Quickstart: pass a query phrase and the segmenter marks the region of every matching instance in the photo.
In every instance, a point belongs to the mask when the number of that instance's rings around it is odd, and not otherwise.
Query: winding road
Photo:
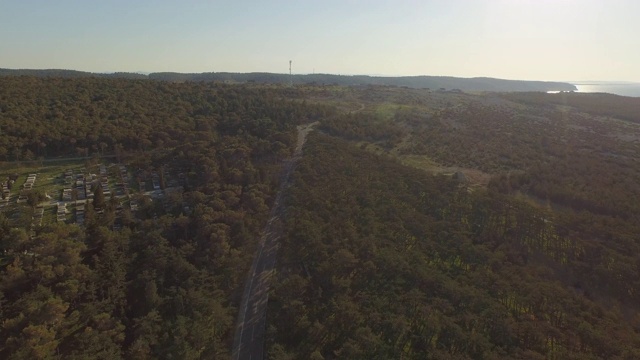
[[[270,217],[264,230],[258,245],[258,249],[246,282],[236,324],[232,355],[233,360],[262,360],[264,356],[264,346],[266,323],[266,313],[270,283],[274,270],[278,247],[278,241],[282,228],[281,216],[283,212],[282,197],[289,183],[289,178],[302,154],[302,149],[307,136],[313,129],[317,122],[298,126],[298,135],[296,147],[293,155],[290,159],[286,160],[278,192],[271,211]]]

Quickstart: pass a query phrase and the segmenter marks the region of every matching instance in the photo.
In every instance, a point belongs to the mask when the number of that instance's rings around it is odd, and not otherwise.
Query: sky
[[[485,76],[509,79],[569,81],[640,81],[640,0],[218,0],[203,1],[133,0],[0,0],[0,68],[45,69],[50,68],[100,72],[128,71],[133,72],[264,72],[287,73],[291,59],[294,74],[317,73],[385,75],[439,75],[469,77]]]

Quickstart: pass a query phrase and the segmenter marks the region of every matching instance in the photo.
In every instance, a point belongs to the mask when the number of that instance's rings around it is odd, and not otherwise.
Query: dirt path
[[[289,184],[289,178],[302,154],[302,149],[308,134],[318,122],[310,124],[298,126],[298,133],[297,144],[292,158],[286,161],[283,172],[279,189],[271,211],[271,215],[259,243],[257,252],[247,279],[238,315],[232,352],[232,359],[237,360],[243,359],[262,360],[264,356],[264,339],[266,323],[266,313],[270,283],[275,265],[278,247],[278,241],[282,228],[281,216],[283,208],[282,203],[283,194]]]
[[[350,111],[350,113],[357,113],[363,111],[365,108],[365,104],[363,103],[357,103],[359,104],[359,108],[355,110]]]

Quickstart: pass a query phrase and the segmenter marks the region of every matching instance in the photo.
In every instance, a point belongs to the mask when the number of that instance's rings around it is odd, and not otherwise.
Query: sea
[[[577,92],[583,92],[592,93],[596,92],[601,93],[609,93],[623,96],[634,97],[640,97],[640,83],[634,83],[620,82],[616,83],[612,82],[611,83],[605,82],[574,82],[576,83],[571,83],[577,87]]]

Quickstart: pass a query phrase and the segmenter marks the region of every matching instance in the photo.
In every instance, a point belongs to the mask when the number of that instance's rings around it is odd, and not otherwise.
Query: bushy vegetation
[[[637,153],[640,130],[631,115],[637,99],[592,94],[426,95],[417,92],[368,88],[360,98],[368,108],[356,114],[326,119],[321,125],[328,134],[353,142],[349,145],[326,137],[313,139],[299,173],[291,203],[295,214],[282,254],[281,279],[272,302],[271,354],[273,358],[557,358],[637,358],[640,324],[638,268],[639,196]],[[481,171],[493,176],[487,187],[469,191],[466,178],[434,177],[399,166],[395,161],[423,156],[434,167]],[[397,107],[391,116],[381,120],[375,111],[380,103]],[[385,150],[375,156],[357,149],[368,149],[364,142]],[[386,135],[398,134],[400,139],[391,143]],[[612,338],[623,342],[612,346]]]
[[[317,117],[331,111],[325,107],[305,107],[299,103],[286,100],[284,91],[200,83],[179,84],[141,80],[86,78],[79,79],[16,77],[0,77],[0,113],[1,119],[0,160],[32,160],[40,157],[105,155],[174,147],[200,141],[215,141],[227,136],[258,137],[274,146],[291,146],[292,137],[278,136],[274,130],[291,129],[295,124],[309,117]]]
[[[467,359],[640,359],[640,242],[640,190],[637,157],[640,134],[632,100],[603,95],[487,94],[440,93],[389,87],[348,88],[335,86],[289,87],[203,83],[175,83],[137,79],[0,77],[0,159],[7,162],[64,157],[96,160],[112,156],[140,174],[156,174],[160,189],[150,198],[143,187],[130,197],[100,196],[85,204],[84,225],[47,224],[30,233],[31,216],[44,194],[34,191],[16,220],[0,214],[0,358],[15,359],[63,358],[82,359],[228,358],[244,281],[281,181],[281,172],[295,145],[297,124],[321,120],[307,144],[284,197],[286,206],[277,272],[269,299],[266,348],[270,359]],[[452,172],[481,172],[492,180],[470,188],[468,179]],[[442,170],[427,172],[401,164],[408,158]]]
[[[339,140],[317,135],[311,137],[304,157],[296,172],[295,191],[291,194],[287,236],[283,240],[280,258],[280,278],[270,301],[270,354],[272,359],[301,358],[349,359],[530,358],[581,359],[592,358],[632,358],[640,356],[640,338],[628,318],[627,310],[637,314],[637,280],[616,281],[622,269],[604,267],[605,258],[595,256],[595,244],[575,233],[566,233],[566,219],[557,219],[554,213],[494,192],[478,191],[470,193],[454,178],[442,176],[436,177],[402,166],[388,158],[367,153]],[[610,307],[608,301],[598,301],[618,297],[633,308]],[[629,276],[637,271],[637,264],[626,263]],[[600,266],[598,270],[586,272],[588,266]],[[600,278],[593,282],[594,271]]]
[[[109,154],[114,153],[142,169],[171,168],[184,174],[184,185],[168,193],[164,199],[133,196],[140,206],[135,215],[125,208],[120,230],[115,230],[114,221],[123,199],[100,197],[100,212],[87,202],[84,227],[56,223],[37,229],[35,237],[28,236],[28,228],[15,228],[0,214],[1,275],[0,287],[0,359],[35,359],[56,358],[83,359],[228,358],[237,306],[259,234],[275,195],[282,163],[295,145],[295,124],[316,119],[328,110],[319,106],[306,106],[283,99],[277,92],[215,85],[158,83],[149,81],[94,79],[42,79],[26,78],[0,78],[0,124],[3,134],[0,153],[10,159],[38,156]]]

